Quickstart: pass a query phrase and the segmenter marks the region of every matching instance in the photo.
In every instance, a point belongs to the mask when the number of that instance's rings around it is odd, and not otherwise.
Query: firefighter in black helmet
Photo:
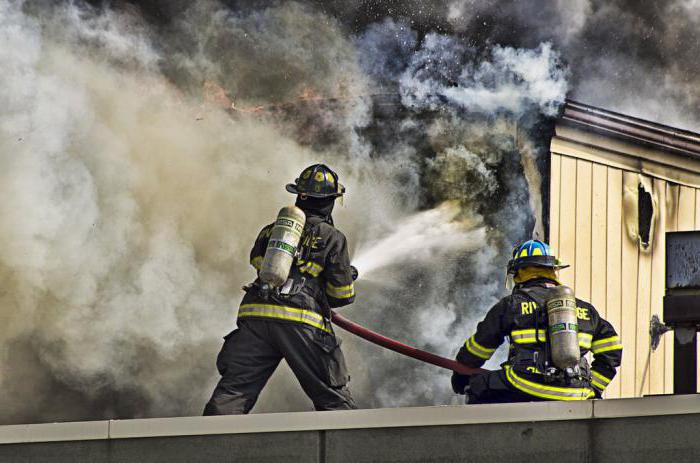
[[[355,295],[353,281],[356,277],[356,270],[350,265],[346,237],[334,227],[331,213],[336,199],[344,194],[345,189],[338,181],[338,175],[324,164],[315,164],[303,170],[294,183],[286,186],[287,191],[297,195],[296,204],[306,214],[306,223],[300,244],[300,251],[296,257],[283,291],[270,294],[261,290],[260,279],[248,286],[238,312],[237,329],[227,335],[217,359],[217,368],[222,376],[204,410],[204,415],[239,414],[249,413],[262,389],[281,360],[285,359],[317,410],[336,410],[357,408],[347,386],[349,379],[343,354],[330,322],[330,309],[353,303]],[[250,254],[250,263],[256,270],[260,271],[273,223],[261,229]]]
[[[584,400],[601,396],[606,387],[612,380],[621,361],[622,345],[612,325],[601,317],[591,304],[579,299],[571,300],[572,316],[578,321],[567,326],[578,334],[572,336],[573,352],[580,354],[579,365],[565,371],[554,365],[552,358],[553,331],[548,325],[546,304],[555,288],[563,289],[557,278],[557,270],[565,267],[552,254],[548,245],[540,241],[530,240],[514,248],[507,272],[516,284],[511,294],[502,299],[490,309],[483,321],[478,324],[476,333],[468,339],[458,352],[457,360],[471,367],[480,367],[490,358],[506,337],[510,340],[508,358],[501,369],[469,377],[455,373],[451,379],[454,392],[468,395],[467,403],[487,403],[550,400]],[[594,362],[589,366],[584,355],[591,350]]]

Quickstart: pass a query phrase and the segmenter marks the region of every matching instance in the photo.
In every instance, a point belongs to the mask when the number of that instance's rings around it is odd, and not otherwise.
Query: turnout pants
[[[357,408],[347,386],[349,378],[343,355],[335,335],[304,324],[252,318],[238,320],[238,328],[225,337],[225,341],[216,361],[221,378],[204,410],[204,415],[245,414],[252,409],[262,389],[282,359],[286,360],[307,396],[312,400],[316,410],[337,410]]]

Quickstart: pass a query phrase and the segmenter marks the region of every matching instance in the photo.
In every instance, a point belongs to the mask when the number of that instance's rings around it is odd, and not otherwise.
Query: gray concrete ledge
[[[457,406],[444,406],[358,410],[327,412],[307,412],[256,414],[242,416],[186,417],[101,421],[90,422],[0,426],[0,443],[43,442],[106,439],[115,439],[204,435],[261,433],[304,431],[438,426],[453,425],[590,419],[593,415],[593,401],[578,402],[552,402]]]
[[[564,403],[560,402],[461,406],[445,406],[356,410],[328,412],[306,412],[263,414],[240,416],[196,417],[111,421],[110,438],[115,439],[128,438],[215,434],[229,434],[354,429],[406,427],[416,427],[486,423],[500,423],[524,421],[539,421],[585,419],[592,417],[593,407],[591,402]]]
[[[39,442],[74,441],[81,440],[102,440],[109,439],[109,433],[110,421],[89,421],[87,422],[49,423],[41,424],[0,426],[0,444],[5,444]]]
[[[700,414],[700,395],[685,395],[575,402],[549,402],[461,406],[445,406],[360,410],[329,412],[307,412],[256,414],[244,416],[188,417],[101,421],[0,426],[0,444],[31,442],[45,442],[182,436],[331,430],[437,426],[500,423],[554,421],[690,414]]]
[[[293,462],[413,462],[438,461],[442,462],[532,460],[591,463],[652,462],[696,463],[700,454],[700,395],[576,402],[551,402],[464,406],[450,406],[322,412],[263,414],[245,416],[195,417],[4,426],[0,427],[0,461],[68,463],[79,461],[114,463],[137,461],[160,462],[218,461]]]
[[[603,400],[593,401],[594,409],[593,414],[595,418],[610,418],[633,417],[690,414],[696,414],[700,413],[700,394],[693,395],[661,396],[655,396],[640,398],[623,399]]]

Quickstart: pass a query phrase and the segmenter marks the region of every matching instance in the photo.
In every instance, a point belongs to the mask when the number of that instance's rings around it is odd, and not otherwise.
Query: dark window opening
[[[639,186],[638,197],[638,232],[641,244],[645,248],[649,246],[651,229],[653,214],[653,205],[651,193],[646,190],[640,182]]]

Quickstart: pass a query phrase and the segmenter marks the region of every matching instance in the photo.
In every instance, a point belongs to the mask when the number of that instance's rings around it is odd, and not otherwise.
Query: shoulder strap
[[[514,289],[514,293],[519,291],[525,295],[529,298],[533,300],[540,306],[544,306],[546,301],[547,297],[548,288],[537,286],[531,287],[522,287]]]
[[[320,224],[324,221],[322,219],[311,216],[305,225],[300,242],[300,249],[297,255],[299,260],[306,262],[309,258],[311,250],[311,245],[314,239],[319,233]]]

